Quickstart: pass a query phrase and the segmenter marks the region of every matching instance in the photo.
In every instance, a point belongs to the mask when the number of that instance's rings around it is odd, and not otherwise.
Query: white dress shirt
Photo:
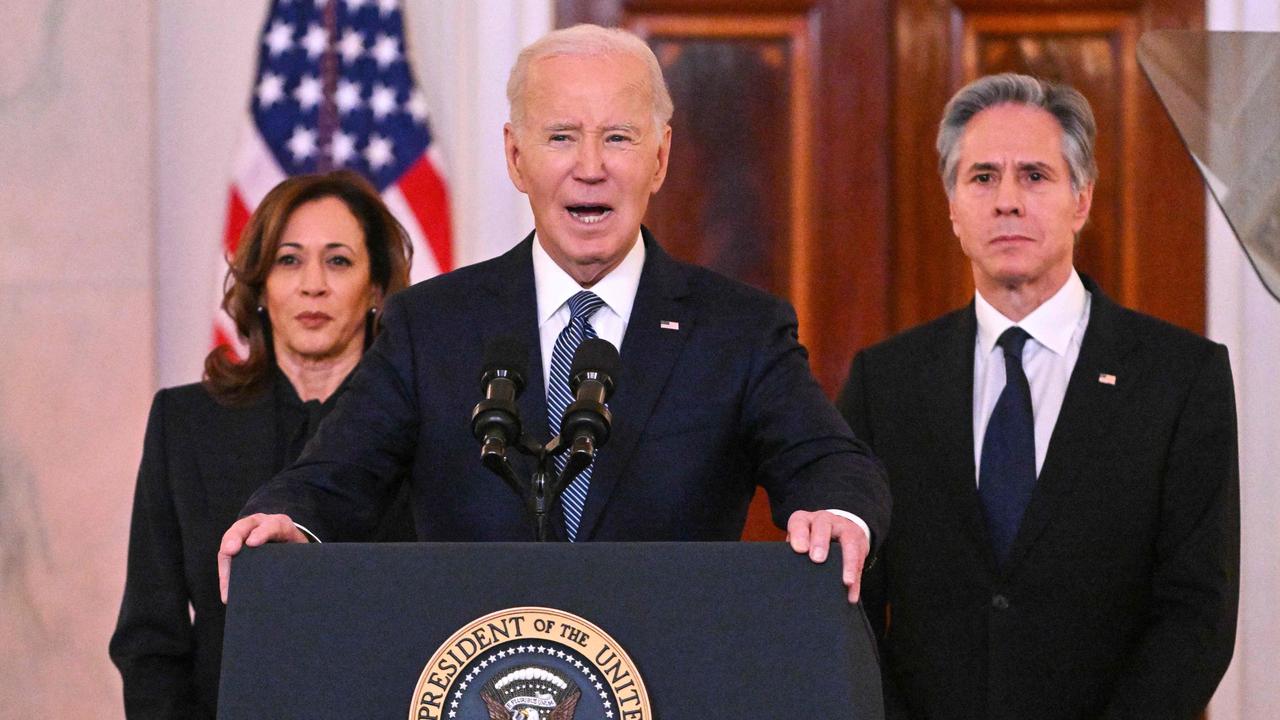
[[[1053,431],[1064,400],[1071,374],[1076,363],[1089,318],[1091,295],[1085,288],[1075,269],[1061,289],[1019,322],[1015,323],[996,310],[979,292],[974,294],[977,329],[974,352],[973,413],[975,480],[980,476],[981,452],[988,422],[1006,382],[1003,352],[996,344],[1001,334],[1011,326],[1018,325],[1031,336],[1023,348],[1022,364],[1029,383],[1033,409],[1037,476],[1042,468]]]
[[[584,289],[546,253],[536,236],[531,250],[537,303],[537,312],[544,387],[549,387],[550,365],[555,343],[559,335],[568,324],[571,316],[568,300]],[[643,240],[638,236],[632,248],[619,264],[589,289],[605,303],[590,317],[589,322],[599,338],[608,341],[620,350],[636,295],[645,260],[645,250]]]

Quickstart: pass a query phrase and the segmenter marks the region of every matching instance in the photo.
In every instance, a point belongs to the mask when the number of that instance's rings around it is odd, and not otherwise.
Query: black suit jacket
[[[797,340],[795,315],[787,303],[706,270],[670,259],[645,231],[646,260],[622,347],[616,390],[609,403],[613,418],[611,437],[598,455],[579,530],[579,540],[733,540],[739,537],[756,484],[768,488],[775,521],[782,525],[793,510],[846,509],[864,518],[878,541],[888,527],[888,493],[882,469],[850,431],[809,373],[806,352]],[[528,385],[518,403],[526,430],[541,442],[548,436],[530,236],[506,255],[423,282],[393,297],[387,305],[384,330],[353,377],[352,384],[296,465],[255,494],[243,512],[285,512],[323,539],[359,539],[378,516],[398,468],[409,467],[417,531],[421,540],[532,540],[534,532],[514,492],[479,464],[479,446],[468,425],[472,408],[481,396],[479,378],[485,345],[498,335],[514,334],[528,346]],[[516,471],[527,478],[531,465],[519,457]],[[551,525],[563,533],[561,517]]]
[[[888,718],[1191,718],[1208,702],[1232,655],[1238,593],[1239,506],[1235,411],[1227,348],[1112,303],[1086,278],[1093,299],[1090,320],[1035,490],[1003,570],[995,564],[976,487],[972,422],[973,363],[976,321],[972,305],[857,354],[839,405],[856,433],[868,442],[889,469],[895,516],[879,565],[865,578],[867,611],[882,641]],[[1098,380],[1103,373],[1115,376],[1114,386]]]
[[[277,411],[275,394],[269,389],[244,408],[219,405],[199,383],[158,391],[151,409],[138,476],[131,524],[126,585],[117,626],[110,643],[110,655],[122,674],[126,713],[129,718],[214,718],[221,662],[224,607],[220,599],[216,559],[221,537],[252,493],[270,479],[277,470]],[[378,539],[413,540],[404,496],[395,500],[384,524],[374,533]]]

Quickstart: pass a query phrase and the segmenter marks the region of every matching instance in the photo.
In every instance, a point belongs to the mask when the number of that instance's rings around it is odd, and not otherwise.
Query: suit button
[[[1004,594],[997,594],[992,597],[991,604],[992,607],[998,610],[1005,610],[1009,608],[1009,600]]]

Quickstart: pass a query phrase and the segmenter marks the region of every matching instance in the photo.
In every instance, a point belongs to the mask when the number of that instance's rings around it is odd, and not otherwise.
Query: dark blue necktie
[[[558,434],[564,412],[573,400],[570,390],[570,372],[574,354],[584,339],[598,337],[589,322],[590,317],[605,304],[598,296],[589,291],[580,291],[568,300],[571,316],[569,322],[557,337],[552,354],[547,394],[549,427],[553,435]],[[575,542],[585,502],[593,465],[584,469],[562,493],[561,502],[568,539]],[[553,457],[556,476],[562,473],[567,463],[568,452]]]
[[[1022,329],[1015,326],[1005,331],[997,341],[1004,354],[1006,382],[987,425],[981,453],[979,476],[979,490],[996,559],[1001,566],[1006,560],[1036,482],[1036,459],[1033,409],[1029,384],[1022,367],[1022,350],[1030,336]]]

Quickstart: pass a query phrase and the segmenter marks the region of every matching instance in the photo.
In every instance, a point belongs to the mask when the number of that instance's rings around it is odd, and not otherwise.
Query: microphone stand
[[[561,442],[560,436],[554,437],[543,446],[525,435],[515,446],[518,451],[535,459],[536,463],[534,473],[528,482],[521,482],[508,459],[504,448],[500,442],[485,444],[482,448],[482,464],[501,478],[521,497],[534,522],[536,542],[549,542],[549,513],[559,500],[561,493],[591,462],[594,456],[595,445],[589,437],[579,438],[568,444]],[[569,451],[570,457],[562,474],[555,478],[552,468],[552,458]]]
[[[613,389],[611,377],[618,360],[617,349],[607,341],[591,338],[584,341],[575,353],[570,391],[575,398],[565,410],[559,433],[542,445],[522,431],[514,401],[522,386],[521,375],[499,365],[485,371],[481,379],[486,389],[486,399],[476,406],[472,415],[472,432],[482,439],[481,459],[484,466],[504,480],[522,499],[535,527],[535,539],[545,543],[549,537],[549,513],[559,500],[562,491],[592,463],[597,448],[608,440],[611,418],[606,402]],[[535,459],[535,470],[528,482],[521,482],[507,456],[508,446]],[[552,471],[552,458],[569,452],[564,469],[557,478]],[[506,379],[514,383],[514,393],[506,386],[498,387],[498,379]]]

